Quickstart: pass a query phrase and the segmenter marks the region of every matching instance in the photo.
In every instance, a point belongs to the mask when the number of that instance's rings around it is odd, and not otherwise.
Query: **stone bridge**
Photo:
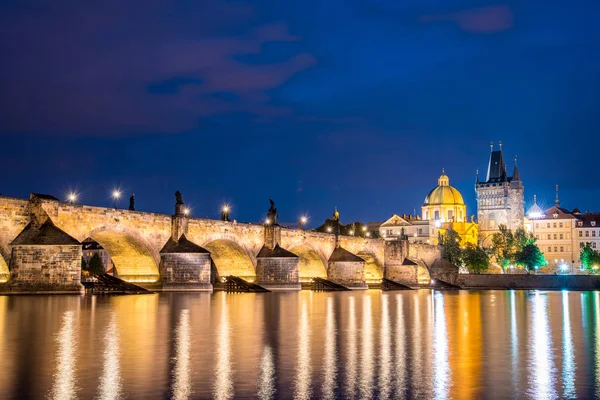
[[[120,278],[132,282],[160,282],[161,251],[170,240],[178,241],[183,233],[188,241],[207,250],[210,255],[213,275],[220,276],[234,275],[248,279],[255,279],[259,265],[259,254],[266,243],[266,227],[261,224],[230,222],[189,217],[177,211],[172,215],[73,204],[61,202],[51,196],[32,194],[29,200],[4,197],[0,197],[0,279],[6,280],[22,261],[14,258],[37,257],[25,251],[32,244],[24,241],[21,234],[37,222],[38,226],[49,220],[58,229],[79,242],[89,237],[98,242],[110,255]],[[296,229],[279,228],[276,245],[298,257],[297,268],[300,281],[307,281],[314,277],[327,277],[330,257],[338,246],[363,259],[363,279],[367,282],[379,282],[383,276],[386,263],[386,244],[385,240],[343,236],[336,239],[336,235]],[[431,265],[435,258],[439,258],[438,247],[429,246],[423,253],[427,259],[423,261],[423,265]],[[402,265],[401,259],[409,257],[408,243],[406,249],[394,254],[391,264]],[[419,255],[412,249],[410,256],[419,260]],[[19,239],[23,246],[15,246]]]

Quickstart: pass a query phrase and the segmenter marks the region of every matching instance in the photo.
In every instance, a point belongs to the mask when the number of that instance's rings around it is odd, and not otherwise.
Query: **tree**
[[[498,232],[494,233],[491,239],[492,243],[491,250],[497,262],[499,263],[503,270],[506,270],[511,263],[512,253],[514,246],[515,239],[512,232],[504,225],[500,225]]]
[[[522,265],[529,272],[543,266],[547,264],[543,254],[540,250],[538,246],[534,244],[526,244],[516,255],[515,261],[518,265]]]
[[[492,235],[492,243],[491,250],[496,260],[505,271],[511,264],[517,264],[517,255],[522,251],[525,246],[535,244],[535,237],[523,228],[517,228],[514,233],[504,225],[499,225],[499,230]]]
[[[81,265],[81,270],[83,271],[87,270],[87,263],[83,257],[82,256]]]
[[[461,257],[464,264],[467,269],[471,273],[479,274],[484,271],[488,268],[490,264],[488,255],[486,251],[480,247],[475,245],[471,243],[467,243],[465,247],[462,251],[462,255]]]
[[[99,275],[105,273],[104,266],[101,259],[97,253],[96,253],[91,258],[87,267],[87,271],[92,275]]]
[[[600,253],[596,250],[592,249],[589,243],[585,244],[587,245],[582,245],[580,254],[580,258],[584,268],[592,273],[598,273],[598,266],[600,266]]]
[[[459,234],[455,231],[449,228],[441,237],[441,244],[444,248],[444,258],[450,262],[455,265],[461,265],[461,255],[460,242],[461,240]]]

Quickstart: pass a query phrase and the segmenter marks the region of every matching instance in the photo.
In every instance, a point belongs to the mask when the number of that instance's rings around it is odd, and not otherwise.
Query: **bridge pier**
[[[257,282],[259,285],[271,291],[294,291],[302,289],[299,279],[299,257],[279,246],[281,238],[281,226],[274,224],[267,224],[264,228],[264,244],[257,256],[257,264],[256,268]]]
[[[418,285],[418,264],[408,258],[409,252],[409,245],[408,240],[395,240],[393,241],[386,241],[384,251],[385,262],[384,265],[384,278],[392,281],[398,283],[415,286]]]
[[[160,272],[160,288],[157,290],[170,291],[204,291],[213,292],[213,286],[211,283],[211,260],[210,253],[205,249],[193,243],[186,238],[185,234],[182,234],[178,241],[174,241],[171,237],[160,252],[161,259],[159,268]]]
[[[334,250],[328,261],[328,268],[327,270],[328,280],[353,290],[364,290],[368,289],[365,278],[365,261],[361,258],[355,255],[343,248],[338,244]]]
[[[10,264],[11,278],[8,283],[0,285],[0,292],[17,294],[22,293],[84,293],[84,288],[81,283],[82,244],[75,239],[54,225],[47,215],[34,215],[33,219],[19,235],[11,242],[12,254]]]

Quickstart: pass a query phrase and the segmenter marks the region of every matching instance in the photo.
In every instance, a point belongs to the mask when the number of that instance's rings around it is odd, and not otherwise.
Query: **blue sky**
[[[1,194],[25,198],[31,192],[46,192],[62,198],[71,188],[81,192],[81,202],[109,206],[109,190],[118,185],[126,194],[135,193],[138,209],[172,213],[175,190],[180,190],[196,216],[218,217],[220,204],[231,203],[234,219],[259,221],[274,198],[282,221],[293,221],[306,212],[316,225],[338,207],[343,221],[383,220],[393,213],[408,213],[421,206],[424,196],[435,185],[443,167],[467,202],[469,213],[475,213],[474,183],[475,169],[485,170],[491,142],[503,141],[508,166],[517,154],[528,203],[534,195],[552,205],[555,183],[560,185],[563,206],[600,211],[600,189],[596,180],[600,92],[600,5],[593,2],[519,1],[500,3],[481,1],[226,1],[216,0],[179,2],[143,1],[93,3],[67,1],[7,1],[0,6],[0,50],[4,56],[0,68],[0,167],[5,172],[0,188]]]

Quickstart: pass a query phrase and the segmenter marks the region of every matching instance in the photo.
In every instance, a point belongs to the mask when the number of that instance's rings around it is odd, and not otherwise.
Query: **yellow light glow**
[[[116,189],[112,191],[112,196],[114,199],[118,199],[121,197],[121,193],[120,190]]]
[[[186,216],[190,214],[190,212],[191,212],[189,208],[185,208],[183,211]]]
[[[68,201],[72,203],[75,203],[77,201],[78,197],[77,193],[75,192],[70,192],[67,196]]]
[[[306,224],[308,219],[306,216],[302,216],[300,219],[300,221],[302,224]]]
[[[265,219],[265,224],[267,224],[267,225],[271,224],[271,220],[268,218]]]
[[[331,232],[332,230],[332,228],[331,227],[327,227],[327,232]]]
[[[223,205],[222,207],[222,211],[226,213],[228,213],[230,211],[230,207],[227,205]]]
[[[367,231],[367,226],[363,226],[362,230],[363,228],[363,231]]]

